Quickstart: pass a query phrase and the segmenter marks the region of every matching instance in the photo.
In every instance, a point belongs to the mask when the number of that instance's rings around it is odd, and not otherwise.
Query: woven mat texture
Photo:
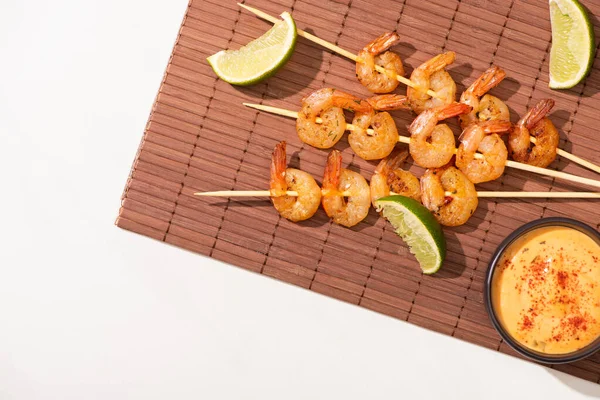
[[[491,254],[506,235],[525,222],[542,217],[561,216],[577,218],[599,229],[600,209],[596,201],[481,199],[479,208],[465,226],[445,229],[449,252],[442,270],[433,276],[423,276],[415,260],[387,223],[372,210],[366,220],[351,229],[332,224],[322,209],[309,221],[296,224],[281,218],[267,199],[194,198],[195,191],[267,189],[271,151],[276,143],[286,139],[291,166],[310,172],[320,183],[327,153],[299,142],[293,120],[244,108],[241,102],[251,102],[298,110],[301,98],[316,88],[334,87],[365,97],[369,94],[356,80],[353,62],[300,38],[291,60],[275,76],[256,86],[240,89],[217,79],[205,58],[221,49],[238,47],[261,35],[271,26],[228,0],[191,0],[186,13],[123,195],[118,226],[231,264],[495,350],[518,356],[503,342],[490,323],[483,306],[483,279]],[[456,51],[457,61],[449,70],[461,92],[492,63],[503,67],[509,77],[491,93],[508,102],[514,121],[540,99],[550,97],[557,101],[551,118],[561,133],[561,148],[599,164],[598,125],[600,74],[598,55],[591,76],[570,91],[551,91],[548,87],[548,64],[551,34],[547,1],[463,0],[376,0],[278,0],[274,1],[254,0],[248,4],[274,15],[290,10],[299,27],[355,53],[380,33],[396,29],[403,41],[393,49],[402,56],[408,72],[432,56],[446,50]],[[509,168],[499,180],[477,186],[479,190],[513,190],[544,191],[589,190],[553,179]],[[600,353],[583,361],[552,367],[597,383],[600,379]],[[376,164],[354,156],[344,137],[335,147],[343,152],[344,165],[370,178]],[[598,176],[560,157],[549,167],[591,178]],[[394,112],[400,134],[407,135],[405,127],[413,119],[409,113]],[[600,16],[600,0],[584,1],[592,15]],[[421,174],[423,170],[411,165],[411,171]],[[594,17],[597,38],[600,25]]]

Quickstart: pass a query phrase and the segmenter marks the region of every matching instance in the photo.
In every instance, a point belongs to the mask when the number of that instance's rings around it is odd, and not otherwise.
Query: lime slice
[[[549,87],[553,89],[565,89],[573,87],[583,80],[591,68],[593,62],[595,49],[593,28],[586,11],[577,0],[549,0],[550,14],[552,33],[552,43],[549,66],[550,74]]]
[[[419,263],[424,274],[432,274],[438,271],[442,265],[446,252],[446,243],[442,228],[430,211],[418,202],[413,199],[402,196],[387,196],[376,201],[377,210],[383,212],[383,216],[391,223],[397,233],[407,244],[411,253],[414,254]]]
[[[283,20],[275,23],[273,27],[263,35],[237,50],[223,50],[207,58],[215,73],[223,80],[231,84],[244,86],[257,83],[269,77],[282,67],[291,56],[295,47],[297,36],[296,26],[294,20],[288,12],[283,12],[281,16]]]

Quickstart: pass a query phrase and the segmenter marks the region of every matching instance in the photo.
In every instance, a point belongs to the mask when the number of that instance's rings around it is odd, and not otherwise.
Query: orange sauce
[[[593,238],[575,229],[566,227],[545,227],[531,231],[518,239],[507,248],[498,263],[492,281],[492,304],[499,321],[509,335],[526,347],[547,354],[563,354],[575,351],[589,344],[600,336],[600,246]]]

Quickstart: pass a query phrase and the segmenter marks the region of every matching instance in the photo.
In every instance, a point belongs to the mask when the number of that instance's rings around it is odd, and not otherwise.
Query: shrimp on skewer
[[[343,109],[347,109],[356,112],[367,112],[372,111],[371,105],[367,102],[347,93],[331,88],[322,88],[313,92],[302,100],[302,107],[298,115],[296,126],[297,133],[301,141],[317,148],[329,148],[333,146],[340,140],[344,133],[346,128],[346,121],[344,116]],[[315,122],[319,116],[322,120],[321,125]]]
[[[348,227],[352,227],[360,222],[367,216],[370,206],[370,193],[369,186],[365,179],[357,173],[341,167],[342,159],[341,153],[337,150],[333,150],[328,156],[323,179],[323,191],[322,204],[328,216],[332,218],[335,223]]]
[[[366,100],[374,110],[365,113],[357,112],[352,123],[356,129],[350,132],[348,139],[349,144],[355,153],[360,157],[366,160],[375,160],[384,158],[390,154],[399,140],[399,136],[395,122],[388,112],[381,112],[375,113],[375,110],[380,111],[387,110],[410,109],[406,103],[406,97],[398,95],[383,95],[375,96]],[[370,126],[373,130],[372,135],[366,132]]]
[[[473,108],[471,112],[460,116],[461,127],[464,129],[472,123],[480,121],[498,120],[503,121],[510,121],[510,113],[506,104],[496,97],[485,93],[495,87],[505,78],[506,74],[502,69],[496,66],[492,66],[487,70],[462,93],[460,100],[461,103],[465,103]]]
[[[519,162],[544,168],[554,161],[559,143],[559,134],[555,126],[546,116],[554,106],[554,100],[548,99],[544,99],[539,102],[521,118],[509,133],[509,151],[513,160]],[[531,136],[535,137],[535,143],[532,144]]]
[[[457,152],[456,165],[467,177],[473,184],[490,181],[496,179],[502,175],[504,171],[508,153],[506,146],[503,141],[497,133],[507,132],[512,126],[509,121],[496,121],[493,120],[484,122],[474,123],[468,126],[463,132],[459,138],[461,142]],[[484,158],[475,158],[476,152],[480,152]]]
[[[408,157],[408,151],[405,149],[398,149],[390,154],[386,159],[381,160],[376,169],[370,181],[371,200],[374,207],[376,201],[380,198],[388,196],[392,193],[412,198],[420,202],[421,198],[421,193],[420,184],[418,178],[408,171],[401,169],[402,165]]]
[[[396,89],[399,83],[396,77],[397,75],[404,76],[405,72],[401,59],[397,54],[387,50],[399,42],[401,37],[395,32],[388,32],[375,39],[365,47],[358,53],[358,60],[356,64],[356,75],[361,84],[374,93],[389,93]],[[376,64],[386,69],[386,73],[381,73],[375,69]]]
[[[466,223],[478,206],[478,197],[473,183],[459,170],[452,166],[446,166],[442,168],[432,169],[428,169],[421,178],[422,201],[424,206],[430,210],[438,221],[443,225],[450,226],[458,226]],[[447,191],[453,194],[450,196],[446,196]]]
[[[407,96],[414,112],[419,114],[427,109],[450,104],[455,101],[456,93],[456,84],[445,69],[449,65],[453,63],[455,59],[455,52],[449,51],[436,56],[422,64],[413,71],[410,79],[419,88],[407,87]],[[438,97],[434,98],[426,93],[430,89],[437,93]]]
[[[294,222],[301,221],[311,218],[317,212],[321,199],[321,189],[311,175],[303,171],[292,168],[286,168],[286,142],[284,141],[277,144],[273,152],[270,170],[270,191],[272,203],[281,216]],[[288,190],[298,192],[298,197],[287,196],[286,193]]]
[[[435,168],[444,166],[450,161],[455,151],[455,141],[454,134],[447,125],[443,124],[438,125],[439,121],[471,111],[471,106],[460,103],[453,103],[451,104],[429,109],[420,114],[412,123],[409,127],[411,138],[409,146],[410,153],[416,163],[425,168]]]

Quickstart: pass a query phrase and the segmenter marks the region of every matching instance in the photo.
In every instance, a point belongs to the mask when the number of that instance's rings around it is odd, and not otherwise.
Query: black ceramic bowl
[[[495,328],[507,344],[520,354],[531,359],[539,362],[556,364],[573,362],[582,359],[591,355],[600,349],[600,337],[588,345],[576,351],[570,353],[553,355],[535,351],[524,346],[514,339],[503,327],[497,317],[493,308],[492,299],[492,283],[496,267],[504,252],[511,244],[525,234],[539,228],[554,226],[555,227],[566,227],[574,229],[586,234],[593,239],[600,245],[600,233],[591,227],[581,222],[568,218],[552,217],[550,218],[544,218],[527,223],[516,230],[501,243],[492,257],[486,275],[484,289],[484,299],[486,310]]]

